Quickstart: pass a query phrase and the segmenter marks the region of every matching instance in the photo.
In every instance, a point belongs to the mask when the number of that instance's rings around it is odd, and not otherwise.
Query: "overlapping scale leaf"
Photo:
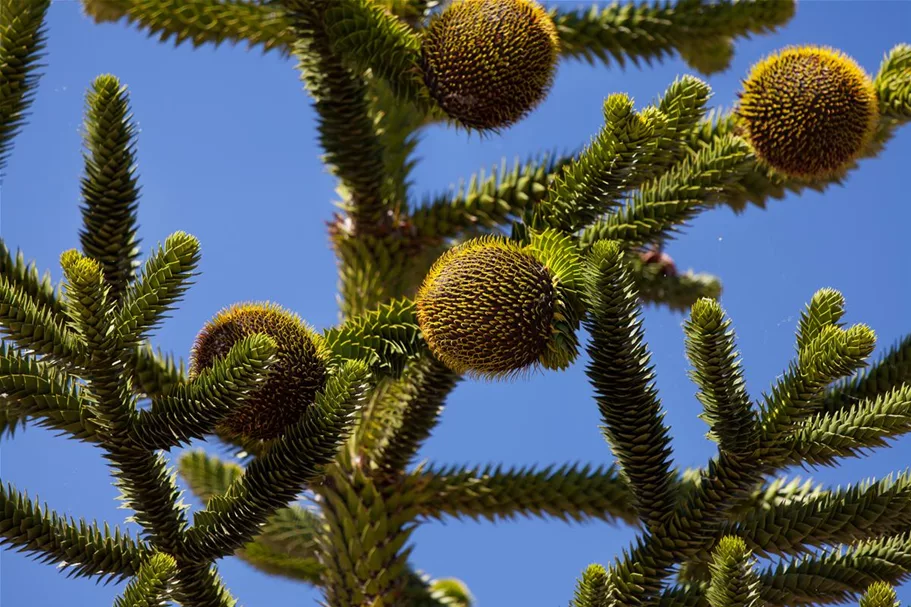
[[[362,360],[375,370],[394,375],[400,374],[408,360],[420,353],[425,346],[421,341],[414,302],[402,299],[383,305],[372,311],[353,317],[340,326],[327,331],[325,335],[326,344],[337,359]]]
[[[332,376],[298,423],[290,428],[274,443],[263,457],[253,460],[246,469],[244,475],[231,485],[223,500],[212,503],[213,509],[196,513],[197,525],[188,531],[188,552],[203,560],[230,554],[253,537],[262,523],[275,511],[287,505],[334,457],[350,431],[357,411],[365,394],[368,369],[362,362],[348,361]]]
[[[650,529],[657,529],[673,513],[674,505],[670,464],[671,451],[668,430],[662,420],[663,414],[654,381],[654,373],[649,363],[650,356],[644,341],[636,292],[630,275],[623,263],[623,251],[618,243],[603,241],[593,247],[587,290],[590,312],[585,324],[592,336],[588,351],[591,361],[588,366],[587,373],[594,387],[607,438],[635,497],[637,509]]]
[[[78,381],[57,368],[14,351],[5,344],[0,344],[0,393],[2,397],[4,413],[9,422],[29,418],[37,421],[38,425],[61,431],[78,440],[97,441],[96,431],[103,423],[99,418],[91,400],[78,385]]]
[[[261,47],[265,51],[275,49],[284,54],[290,53],[296,39],[287,16],[270,3],[237,0],[82,0],[84,11],[98,23],[113,22],[125,20],[151,36],[156,35],[161,43],[173,39],[175,46],[190,40],[194,47],[209,43],[217,46],[224,42],[238,43],[246,42],[249,47]]]
[[[767,33],[786,23],[793,16],[795,3],[790,0],[769,2],[755,1],[710,3],[699,0],[690,0],[672,5],[661,2],[639,3],[615,3],[608,6],[593,5],[587,10],[558,9],[553,12],[560,36],[563,55],[583,59],[592,64],[596,59],[608,64],[615,62],[622,66],[628,61],[638,65],[668,58],[677,50],[691,66],[709,73],[727,67],[727,61],[707,61],[705,55],[710,51],[718,52],[717,47],[729,48],[733,38],[746,37],[753,33]],[[729,59],[730,55],[722,55],[722,59]]]
[[[259,333],[236,342],[226,357],[216,361],[191,382],[177,387],[165,395],[152,398],[151,408],[139,412],[133,427],[133,437],[136,443],[152,449],[167,449],[211,433],[217,423],[244,404],[246,400],[266,379],[268,370],[275,363],[276,343],[270,338]]]
[[[20,287],[11,283],[5,276],[0,275],[0,335],[14,342],[19,348],[60,362],[72,364],[83,356],[83,347],[75,335],[66,325],[65,321],[58,314],[37,302]]]
[[[616,468],[585,465],[564,465],[560,466],[509,468],[498,466],[417,469],[405,482],[406,487],[425,496],[421,501],[421,514],[426,517],[439,518],[447,516],[494,520],[510,519],[519,516],[555,517],[564,520],[582,521],[591,519],[618,520],[633,524],[638,521],[627,482]]]
[[[37,502],[20,493],[10,485],[0,485],[0,543],[27,553],[37,559],[45,562],[65,564],[67,575],[80,577],[93,576],[115,580],[121,580],[136,573],[150,553],[148,546],[117,529],[112,533],[107,524],[101,530],[94,524],[65,518]]]
[[[83,226],[80,232],[80,241],[85,254],[102,264],[105,281],[110,288],[112,297],[118,300],[135,275],[139,255],[137,231],[137,220],[139,189],[137,181],[135,144],[137,129],[132,120],[126,88],[113,75],[101,75],[94,80],[86,99],[84,174],[81,181]]]
[[[177,569],[177,563],[171,555],[156,553],[151,556],[140,568],[135,577],[127,586],[121,595],[114,601],[114,607],[159,607],[165,604],[169,596],[169,586],[173,579]]]
[[[0,0],[0,176],[6,165],[13,139],[25,123],[26,112],[33,101],[39,76],[36,71],[46,44],[46,29],[43,22],[51,0]]]

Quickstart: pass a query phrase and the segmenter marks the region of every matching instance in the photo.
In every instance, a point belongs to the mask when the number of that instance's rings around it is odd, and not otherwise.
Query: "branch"
[[[754,560],[745,543],[740,538],[729,536],[722,538],[714,551],[711,568],[711,581],[706,594],[710,607],[761,607],[763,604],[760,598],[760,580],[753,567]]]
[[[413,491],[423,496],[420,502],[421,516],[430,518],[457,517],[484,518],[488,520],[509,519],[521,516],[551,517],[579,522],[592,519],[611,521],[620,520],[629,524],[637,524],[639,519],[633,507],[629,487],[615,467],[600,467],[563,465],[559,467],[509,469],[504,471],[501,467],[432,469],[426,470],[419,469],[403,478],[404,491]]]
[[[424,350],[426,346],[420,336],[420,331],[417,321],[415,305],[412,301],[403,299],[381,305],[375,310],[351,318],[340,326],[326,331],[325,337],[327,345],[337,360],[362,360],[375,372],[396,376],[401,374],[407,362]]]
[[[791,365],[764,400],[761,418],[762,428],[762,440],[764,447],[774,450],[779,442],[802,421],[819,411],[819,398],[830,383],[856,370],[872,352],[875,346],[875,336],[872,330],[864,325],[856,325],[846,330],[830,324],[824,328],[800,350],[797,361]]]
[[[322,567],[317,558],[316,536],[321,525],[316,514],[295,505],[276,511],[260,529],[258,535],[236,552],[237,556],[264,572],[318,584]],[[180,458],[179,467],[181,475],[195,496],[204,503],[216,496],[224,496],[231,484],[242,477],[244,471],[238,464],[226,463],[199,450],[186,453]]]
[[[632,100],[625,95],[613,94],[604,101],[605,125],[595,139],[554,181],[545,200],[536,207],[531,223],[533,227],[548,226],[568,232],[573,232],[588,225],[611,208],[624,191],[635,188],[657,176],[681,159],[687,151],[681,135],[691,130],[702,116],[710,93],[709,86],[695,78],[686,76],[672,83],[657,107],[650,107],[638,113],[633,110]]]
[[[162,396],[168,394],[175,387],[186,384],[186,372],[183,361],[175,362],[173,356],[162,354],[160,350],[156,353],[147,343],[134,348],[132,358],[128,364],[131,374],[134,389],[141,394],[150,397]]]
[[[145,334],[157,327],[179,300],[191,284],[191,280],[200,261],[199,242],[196,238],[183,232],[175,232],[166,239],[164,246],[160,246],[147,261],[138,280],[131,284],[125,294],[115,324],[123,341],[127,343],[140,343],[144,338]]]
[[[587,567],[578,583],[577,584],[573,600],[570,607],[603,607],[610,604],[609,589],[609,580],[607,572],[604,567],[598,564],[592,564]]]
[[[334,174],[338,176],[349,198],[345,202],[354,224],[359,227],[370,228],[387,221],[388,201],[383,198],[384,174],[383,150],[369,109],[367,84],[359,74],[352,73],[334,51],[324,23],[326,12],[332,3],[327,0],[283,0],[283,4],[294,25],[297,40],[294,51],[299,60],[299,68],[306,87],[313,99],[319,122],[320,142],[326,153],[324,159]]]
[[[97,576],[118,581],[135,574],[151,552],[148,546],[115,529],[113,535],[106,523],[102,531],[93,523],[89,524],[84,521],[69,520],[17,491],[10,485],[0,484],[0,544],[27,553],[44,562],[65,564],[68,575],[76,577]]]
[[[888,439],[908,433],[911,429],[911,384],[906,384],[874,399],[867,399],[833,413],[820,413],[807,420],[800,428],[779,445],[778,452],[787,464],[831,465],[836,458],[857,456],[869,449],[888,446]]]
[[[708,3],[698,0],[691,0],[671,5],[661,2],[649,4],[613,4],[607,7],[592,6],[588,11],[565,12],[559,9],[551,11],[560,34],[562,54],[567,57],[581,59],[593,64],[596,59],[609,65],[613,59],[622,67],[628,59],[638,66],[642,60],[649,64],[654,60],[663,60],[678,50],[690,66],[708,74],[727,69],[730,57],[734,38],[769,32],[790,20],[794,13],[794,1],[753,1]],[[709,52],[717,53],[720,44],[723,61],[716,60]]]
[[[307,582],[314,585],[319,585],[324,567],[319,559],[317,536],[321,531],[321,521],[316,514],[299,506],[294,505],[279,510],[269,518],[256,537],[238,550],[237,556],[264,572]]]
[[[12,283],[4,276],[0,274],[0,335],[13,341],[19,348],[61,363],[71,365],[82,357],[82,346],[77,340],[77,336],[67,327],[62,315],[44,306],[18,286]]]
[[[678,232],[680,227],[703,210],[710,208],[739,180],[754,161],[746,143],[741,139],[730,136],[716,139],[709,145],[683,160],[658,178],[641,187],[624,207],[609,214],[581,232],[580,243],[588,247],[597,240],[620,240],[630,248],[651,242],[664,240]]]
[[[0,175],[5,168],[14,138],[25,123],[27,110],[33,101],[39,77],[36,70],[46,44],[45,16],[51,0],[0,0]]]
[[[263,51],[277,50],[283,54],[289,54],[296,38],[286,15],[272,4],[251,2],[247,0],[82,0],[84,11],[98,23],[125,20],[151,35],[157,35],[161,43],[173,38],[175,46],[189,40],[196,47],[208,43],[218,45],[226,41],[236,44],[245,40],[249,47],[262,47]]]
[[[460,376],[450,370],[433,356],[425,356],[412,363],[402,378],[391,384],[382,396],[374,414],[376,418],[377,433],[383,432],[376,457],[380,466],[389,471],[403,470],[414,457],[437,423],[446,399],[460,380]]]
[[[150,409],[140,411],[133,424],[132,433],[134,442],[151,450],[174,447],[211,433],[217,423],[238,406],[265,380],[268,369],[275,359],[276,343],[269,337],[262,334],[255,334],[236,342],[226,356],[217,360],[190,383],[178,386],[166,395],[153,398]]]
[[[848,547],[840,547],[818,557],[809,557],[766,570],[761,576],[763,586],[762,597],[771,607],[777,606],[843,602],[854,600],[873,583],[880,582],[899,584],[911,577],[911,542],[907,533],[894,536],[861,542]]]
[[[114,76],[104,75],[95,79],[86,99],[84,146],[85,173],[81,183],[83,228],[80,232],[80,240],[84,253],[102,264],[105,281],[111,290],[111,297],[118,301],[135,275],[139,254],[137,234],[138,190],[135,161],[136,127],[131,118],[127,89]]]
[[[426,113],[430,110],[429,96],[426,92],[420,67],[421,55],[421,38],[404,22],[371,0],[336,0],[330,9],[325,11],[324,27],[332,43],[333,50],[348,61],[360,74],[369,70],[376,76],[383,79],[400,102],[409,103]]]
[[[907,533],[858,543],[851,546],[844,546],[817,556],[811,556],[768,568],[760,574],[760,597],[768,607],[805,607],[809,605],[836,604],[855,600],[873,584],[883,582],[898,585],[911,577],[911,544]],[[653,604],[657,607],[709,607],[704,595],[706,588],[699,584],[670,588]]]
[[[911,473],[905,472],[894,480],[887,478],[875,483],[864,483],[833,491],[821,491],[803,500],[752,512],[739,522],[728,526],[723,533],[737,536],[746,541],[750,549],[759,556],[796,554],[817,547],[842,543],[846,544],[901,533],[911,527]]]
[[[176,573],[177,564],[173,557],[165,554],[155,553],[141,567],[136,576],[127,586],[122,595],[115,600],[114,607],[159,607],[165,602],[169,594],[169,587]]]
[[[866,399],[874,399],[900,387],[905,383],[911,383],[911,333],[887,351],[880,359],[864,372],[831,387],[826,391],[821,410],[827,413],[834,413],[851,407]]]
[[[721,282],[714,276],[707,274],[697,274],[690,272],[668,276],[663,273],[659,265],[643,263],[637,256],[627,255],[625,261],[639,296],[643,303],[666,306],[671,310],[679,312],[688,312],[695,303],[703,298],[716,299],[720,297],[722,290]]]
[[[718,443],[719,451],[731,457],[746,458],[753,456],[758,445],[758,420],[747,392],[730,322],[719,304],[713,300],[701,299],[693,306],[691,314],[685,325],[687,355],[693,367],[690,376],[700,389],[698,397],[704,408],[700,418],[707,422],[710,428],[709,436]]]
[[[366,389],[367,366],[350,360],[330,379],[322,392],[317,395],[315,403],[306,410],[300,422],[290,428],[274,443],[263,457],[255,459],[224,496],[211,498],[206,509],[194,515],[194,525],[187,533],[187,553],[204,561],[230,554],[252,538],[271,514],[288,504],[307,484],[321,473],[323,467],[334,459],[339,447],[349,434]]]
[[[898,602],[895,590],[890,584],[883,582],[875,582],[869,586],[867,590],[861,598],[859,607],[899,607],[900,603]]]
[[[10,284],[19,288],[34,301],[36,305],[45,307],[56,313],[63,313],[63,307],[55,292],[50,273],[46,271],[41,277],[34,262],[26,262],[22,252],[18,250],[15,259],[1,237],[0,239],[0,276],[4,276]]]
[[[663,414],[654,381],[654,375],[641,326],[636,293],[631,277],[622,262],[622,250],[618,243],[602,241],[593,247],[587,287],[590,313],[585,325],[592,337],[588,350],[591,361],[586,371],[595,390],[597,402],[605,425],[604,432],[635,497],[636,508],[648,528],[654,530],[670,517],[675,507],[671,466],[671,450],[668,430],[662,421]]]
[[[430,239],[441,239],[452,238],[469,229],[491,230],[520,218],[525,211],[532,208],[546,197],[548,188],[554,178],[572,161],[571,157],[547,153],[538,159],[531,159],[521,164],[517,159],[510,170],[505,159],[499,166],[492,169],[489,175],[482,171],[472,176],[469,180],[458,185],[453,192],[434,197],[412,211],[410,219],[421,236]]]
[[[2,403],[3,411],[11,427],[15,426],[18,420],[37,419],[39,426],[55,429],[68,434],[78,440],[93,442],[98,440],[96,435],[101,423],[91,401],[85,398],[76,381],[61,370],[17,353],[4,344],[0,344],[0,394],[3,394]]]

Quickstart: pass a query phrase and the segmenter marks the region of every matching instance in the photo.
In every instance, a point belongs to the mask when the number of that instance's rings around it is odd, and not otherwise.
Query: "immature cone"
[[[450,117],[467,126],[479,129],[496,129],[517,122],[543,100],[552,82],[558,54],[558,37],[556,27],[547,12],[532,0],[457,0],[429,23],[422,45],[422,65],[425,82],[431,95]]]
[[[472,240],[447,251],[432,267],[416,297],[418,322],[431,351],[452,370],[490,376],[508,375],[531,365],[546,354],[548,343],[553,334],[557,297],[553,274],[539,260],[510,241],[489,237]]]
[[[744,85],[737,111],[744,134],[758,157],[780,173],[790,177],[819,178],[833,175],[845,168],[864,150],[874,133],[879,117],[877,96],[872,80],[854,60],[837,50],[819,47],[804,46],[786,49],[765,59],[754,66]]]
[[[218,313],[199,333],[191,355],[190,368],[191,378],[212,366],[216,359],[224,357],[239,340],[257,333],[268,335],[277,343],[277,362],[271,366],[267,379],[238,408],[223,419],[219,429],[229,434],[252,439],[270,439],[278,437],[287,427],[297,422],[306,409],[312,404],[318,391],[322,389],[326,381],[328,353],[321,336],[312,331],[298,316],[272,303],[245,303],[232,306]]]

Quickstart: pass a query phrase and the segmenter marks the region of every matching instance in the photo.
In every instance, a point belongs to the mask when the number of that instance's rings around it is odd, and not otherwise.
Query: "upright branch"
[[[616,242],[601,242],[593,249],[590,262],[591,268],[587,283],[587,295],[591,311],[586,325],[592,337],[588,350],[591,361],[586,371],[594,387],[607,438],[635,497],[637,510],[648,529],[654,533],[672,516],[675,505],[671,468],[671,449],[668,429],[662,422],[663,416],[645,343],[632,279],[623,264],[621,246]]]
[[[39,77],[36,70],[46,44],[46,30],[43,23],[51,0],[1,0],[0,5],[0,176],[5,169],[12,146],[12,140],[24,125],[28,108],[34,100],[35,90]]]
[[[136,128],[131,119],[126,90],[113,76],[101,76],[95,80],[86,102],[85,141],[85,175],[82,180],[83,216],[84,227],[80,234],[80,240],[84,253],[102,264],[105,280],[110,289],[110,296],[117,301],[124,293],[127,283],[133,279],[138,265],[137,215],[139,191],[135,171],[135,142]]]
[[[366,84],[362,75],[348,68],[342,57],[333,50],[331,40],[326,30],[325,15],[332,3],[325,0],[306,2],[299,0],[286,0],[283,4],[289,15],[297,38],[294,49],[305,85],[313,98],[319,121],[320,142],[325,152],[325,160],[339,178],[344,189],[343,206],[349,213],[356,228],[366,228],[390,221],[388,201],[384,199],[383,151],[369,109]]]

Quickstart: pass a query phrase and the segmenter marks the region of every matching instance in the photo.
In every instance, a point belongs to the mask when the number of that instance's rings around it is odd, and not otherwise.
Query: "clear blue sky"
[[[197,235],[203,245],[202,276],[155,339],[157,345],[186,357],[198,328],[221,307],[240,300],[270,299],[295,310],[314,325],[327,328],[337,320],[335,263],[324,227],[333,210],[334,184],[319,161],[314,114],[290,60],[233,47],[173,48],[119,24],[93,25],[73,0],[52,4],[47,64],[29,124],[17,140],[2,193],[2,236],[59,278],[58,255],[78,244],[81,125],[84,91],[96,74],[113,73],[129,85],[140,131],[138,153],[142,190],[140,217],[144,251],[178,229]],[[738,218],[725,208],[704,215],[668,250],[680,267],[717,274],[725,284],[723,303],[735,322],[752,395],[757,398],[786,366],[794,351],[793,335],[799,311],[818,287],[833,286],[847,295],[849,322],[868,322],[880,336],[880,351],[911,329],[907,234],[911,213],[907,176],[911,151],[911,129],[904,128],[879,159],[864,161],[843,187],[772,202],[766,211],[751,209]],[[573,461],[608,463],[613,459],[598,430],[599,419],[581,362],[564,374],[547,373],[512,383],[465,382],[456,390],[423,456],[436,462],[523,465]],[[566,606],[579,573],[589,562],[607,562],[633,538],[631,530],[600,523],[568,525],[558,521],[522,520],[497,524],[452,521],[425,525],[415,533],[415,565],[438,577],[456,576],[468,582],[480,606]],[[676,60],[645,69],[562,64],[553,92],[537,113],[502,136],[482,141],[434,127],[421,142],[414,191],[420,199],[483,167],[543,149],[576,149],[601,128],[601,99],[613,92],[630,92],[640,107],[656,97],[687,66]],[[817,43],[840,47],[874,73],[884,53],[897,42],[911,42],[911,1],[803,1],[793,22],[777,34],[741,42],[730,70],[710,78],[715,105],[730,107],[747,67],[768,52],[791,43]],[[2,445],[2,480],[39,497],[60,513],[123,525],[126,516],[99,450],[30,427]],[[680,315],[649,308],[645,323],[679,466],[701,466],[712,453],[686,371]],[[2,552],[2,606],[109,605],[121,587],[96,585],[91,579],[69,580],[52,568],[14,553]],[[246,607],[311,605],[318,595],[306,585],[265,576],[233,558],[220,563],[221,574]],[[853,482],[899,469],[911,460],[911,438],[860,461],[848,461],[842,468],[799,472],[829,484]],[[899,592],[911,603],[911,587]]]

